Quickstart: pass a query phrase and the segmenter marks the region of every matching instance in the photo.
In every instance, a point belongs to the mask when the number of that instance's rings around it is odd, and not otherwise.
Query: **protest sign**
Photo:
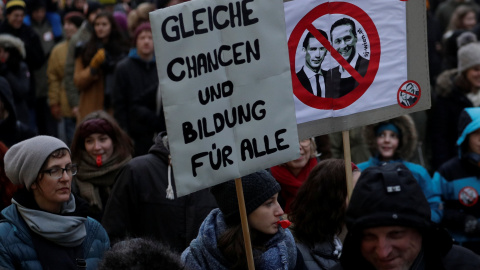
[[[341,1],[311,0],[296,0],[284,2],[287,35],[297,120],[300,139],[344,130],[381,121],[405,114],[430,108],[430,87],[428,73],[426,34],[425,1],[376,0],[345,0]]]
[[[159,81],[168,134],[177,194],[180,196],[275,165],[297,158],[299,154],[299,148],[285,30],[283,0],[266,1],[262,0],[206,0],[188,2],[150,13]]]

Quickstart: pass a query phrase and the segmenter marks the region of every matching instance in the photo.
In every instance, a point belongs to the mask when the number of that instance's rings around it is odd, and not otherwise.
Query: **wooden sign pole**
[[[347,188],[348,200],[350,200],[353,189],[353,178],[351,162],[351,153],[349,136],[349,132],[347,129],[346,131],[342,131],[343,141],[344,156],[345,162],[345,170],[346,174]]]
[[[244,197],[242,183],[241,178],[236,178],[235,181],[237,195],[240,214],[241,218],[241,222],[244,240],[247,259],[248,267],[249,270],[253,270],[255,269],[254,264],[253,255],[250,236],[247,217]]]

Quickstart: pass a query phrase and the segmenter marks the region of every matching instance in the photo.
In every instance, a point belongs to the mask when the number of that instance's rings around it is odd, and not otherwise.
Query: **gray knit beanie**
[[[477,42],[472,42],[474,43],[469,43],[459,48],[458,53],[458,73],[462,73],[468,69],[480,64],[480,44]]]
[[[31,185],[34,183],[43,164],[52,152],[59,149],[64,148],[70,151],[66,144],[62,141],[54,137],[48,136],[38,136],[22,141],[12,146],[6,153],[4,158],[5,168],[5,173],[12,183],[17,185],[22,184],[29,190]]]
[[[469,31],[466,31],[462,33],[456,38],[457,48],[459,48],[473,42],[477,42],[477,37],[474,33]]]
[[[247,216],[275,194],[279,192],[281,188],[277,181],[267,171],[263,170],[242,177],[242,185],[244,196]],[[240,218],[237,195],[236,192],[235,180],[229,180],[229,181],[219,184],[211,188],[210,191],[214,196],[218,205],[224,216],[226,224],[230,226],[240,224]]]

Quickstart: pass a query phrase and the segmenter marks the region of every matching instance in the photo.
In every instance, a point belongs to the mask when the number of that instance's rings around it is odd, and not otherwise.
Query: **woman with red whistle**
[[[88,201],[90,206],[90,211],[89,215],[100,221],[109,195],[114,183],[116,173],[131,159],[133,150],[132,141],[109,114],[103,111],[98,111],[88,114],[77,128],[74,135],[71,148],[72,152],[72,159],[79,167],[75,182],[79,195]]]
[[[304,184],[300,187],[296,196],[291,205],[291,211],[288,216],[294,225],[291,230],[297,241],[297,246],[304,258],[307,269],[311,270],[316,269],[329,269],[336,265],[341,254],[342,248],[342,244],[341,235],[345,234],[344,221],[345,214],[347,207],[347,189],[345,169],[345,161],[341,159],[328,159],[318,163],[313,169]],[[353,179],[353,185],[360,175],[360,171],[356,165],[352,163]]]
[[[306,269],[303,259],[297,248],[291,232],[287,229],[288,221],[279,221],[284,213],[277,200],[280,186],[270,174],[264,170],[242,177],[242,185],[249,228],[251,238],[255,269]],[[231,269],[248,269],[236,191],[235,181],[231,180],[210,188],[219,207],[211,211],[200,227],[198,236],[182,254],[181,259],[185,265],[185,269],[197,270],[208,269],[224,270]]]

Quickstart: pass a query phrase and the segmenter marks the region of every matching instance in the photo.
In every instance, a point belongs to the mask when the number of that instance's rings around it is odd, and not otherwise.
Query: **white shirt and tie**
[[[350,73],[344,68],[340,64],[339,69],[339,71],[341,75],[341,78],[347,78],[352,77]],[[358,53],[357,55],[356,53],[354,57],[351,62],[350,60],[350,65],[355,69],[356,64],[359,57]]]
[[[312,88],[313,94],[320,97],[325,97],[325,79],[322,74],[320,69],[320,73],[316,73],[314,72],[310,69],[306,67],[305,66],[304,71],[305,73],[310,82],[310,84]],[[322,94],[317,94],[317,93],[321,93]]]

